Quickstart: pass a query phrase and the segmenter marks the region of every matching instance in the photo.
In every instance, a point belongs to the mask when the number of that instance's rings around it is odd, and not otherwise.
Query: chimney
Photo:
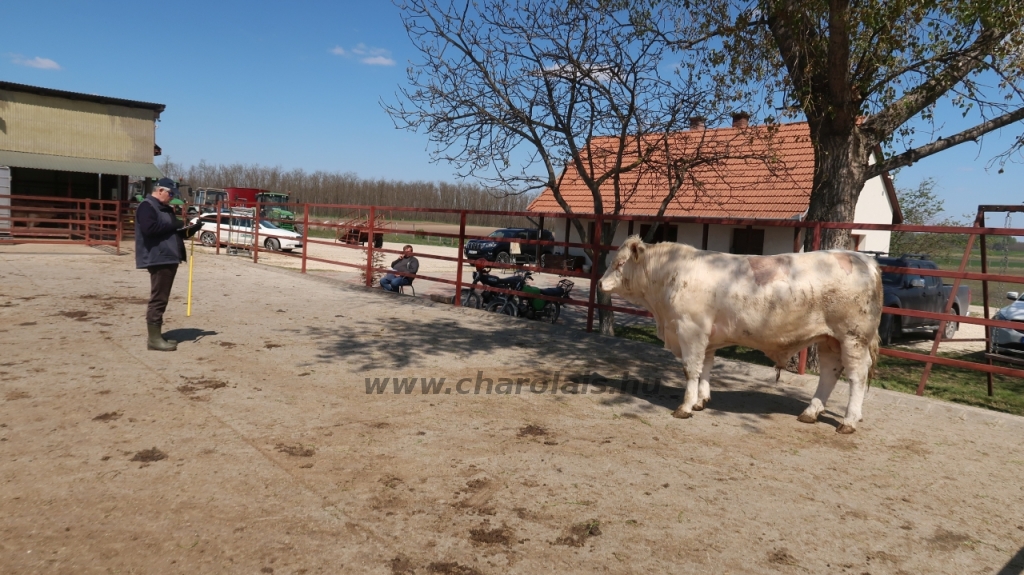
[[[689,128],[692,130],[705,130],[705,122],[706,118],[702,116],[689,117]]]
[[[746,129],[748,126],[750,114],[748,113],[740,111],[732,114],[732,118],[733,122],[732,127],[738,129]]]

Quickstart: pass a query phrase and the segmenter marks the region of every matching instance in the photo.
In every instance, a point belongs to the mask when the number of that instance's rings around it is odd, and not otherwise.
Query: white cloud
[[[371,65],[391,66],[395,65],[395,61],[392,58],[384,56],[371,56],[361,60],[364,64]]]
[[[361,63],[368,65],[387,66],[391,66],[395,65],[395,61],[391,56],[390,51],[385,49],[372,47],[360,43],[349,49],[347,49],[337,46],[330,51],[333,54],[345,57],[357,57]]]
[[[49,70],[59,70],[62,68],[58,63],[51,59],[39,57],[29,58],[16,54],[11,57],[12,63],[19,65],[40,69]]]

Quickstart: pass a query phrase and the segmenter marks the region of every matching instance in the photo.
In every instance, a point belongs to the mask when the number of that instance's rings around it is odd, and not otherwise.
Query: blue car
[[[539,238],[537,229],[511,228],[497,229],[490,234],[488,240],[469,240],[465,245],[464,254],[467,259],[477,259],[482,258],[500,263],[527,262],[535,262],[538,246],[542,255],[552,253],[552,246],[541,246],[526,244],[514,244],[506,240],[511,239],[554,241],[553,234],[547,230],[542,230]]]

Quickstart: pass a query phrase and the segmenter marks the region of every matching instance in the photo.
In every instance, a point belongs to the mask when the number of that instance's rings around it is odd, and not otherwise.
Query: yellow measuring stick
[[[194,260],[194,247],[195,241],[194,236],[191,239],[189,265],[189,274],[187,296],[187,317],[190,317],[191,313],[192,291],[193,268]]]

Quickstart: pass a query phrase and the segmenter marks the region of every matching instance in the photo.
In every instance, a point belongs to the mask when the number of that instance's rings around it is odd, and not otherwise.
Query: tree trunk
[[[806,222],[853,222],[857,201],[864,184],[864,176],[869,152],[864,149],[863,140],[855,128],[851,131],[835,131],[820,123],[811,123],[811,138],[815,146],[815,170],[809,208]],[[849,230],[822,229],[819,249],[852,249]],[[806,233],[804,251],[813,251],[813,233]]]
[[[600,328],[600,335],[614,336],[614,312],[609,310],[598,310],[599,314]],[[597,289],[597,300],[600,305],[612,305],[612,295]]]
[[[869,152],[856,128],[849,130],[837,129],[826,122],[810,122],[811,138],[815,146],[815,170],[808,214],[805,221],[836,222],[853,222],[857,202],[864,183],[864,177]],[[853,249],[850,230],[822,229],[819,249]],[[816,344],[808,348],[806,368],[808,372],[819,372],[819,362]],[[809,231],[805,235],[804,252],[814,251],[814,234]]]
[[[615,315],[613,311],[598,309],[597,313],[599,324],[599,333],[608,336],[614,336],[614,319]],[[590,254],[592,265],[596,267],[598,280],[602,277],[607,269],[609,252],[594,250]],[[601,228],[600,245],[612,245],[618,225],[617,221],[603,222]],[[601,291],[599,286],[596,291],[596,303],[607,306],[612,305],[612,295]]]

